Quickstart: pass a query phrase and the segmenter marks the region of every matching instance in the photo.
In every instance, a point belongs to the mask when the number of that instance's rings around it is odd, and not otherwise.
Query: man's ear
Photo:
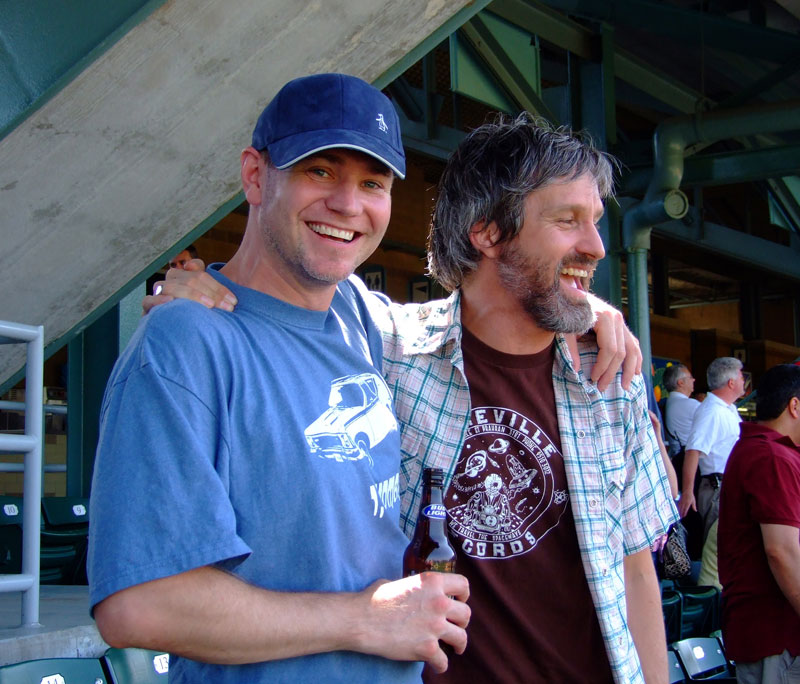
[[[500,238],[500,232],[495,222],[488,223],[484,222],[477,222],[470,229],[470,241],[473,247],[484,256],[492,259],[498,257],[502,249],[498,242]]]
[[[790,416],[794,419],[800,418],[800,398],[796,397],[792,397],[789,401],[787,407]]]
[[[241,177],[242,185],[246,200],[251,205],[260,205],[262,194],[262,179],[261,168],[263,161],[261,154],[251,146],[242,151],[240,160],[241,168]]]

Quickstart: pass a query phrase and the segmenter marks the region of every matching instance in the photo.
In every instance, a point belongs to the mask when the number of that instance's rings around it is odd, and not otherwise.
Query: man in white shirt
[[[687,442],[683,468],[682,491],[678,505],[680,516],[684,517],[691,508],[698,511],[703,519],[703,540],[707,535],[709,529],[719,514],[719,490],[728,456],[739,437],[741,419],[733,402],[744,395],[744,378],[742,374],[742,363],[734,357],[721,357],[714,360],[707,369],[709,393],[695,413],[691,432]],[[694,484],[699,464],[701,480],[696,500],[694,493]]]
[[[685,447],[689,438],[695,413],[701,404],[690,396],[694,388],[695,379],[687,367],[682,364],[675,364],[666,368],[663,377],[663,382],[669,394],[665,406],[665,425],[670,444],[670,455],[673,456]]]

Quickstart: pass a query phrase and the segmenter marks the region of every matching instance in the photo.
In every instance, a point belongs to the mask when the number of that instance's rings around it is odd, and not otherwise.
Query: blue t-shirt
[[[207,565],[221,566],[253,584],[277,591],[359,591],[377,579],[401,577],[401,557],[407,541],[399,526],[399,434],[388,388],[381,375],[382,341],[363,304],[364,285],[354,278],[340,284],[328,312],[309,311],[243,287],[212,271],[240,300],[234,313],[210,309],[189,301],[175,301],[154,310],[143,321],[112,373],[104,401],[91,501],[89,566],[91,606],[126,587]],[[171,682],[418,682],[422,666],[346,651],[243,666],[216,666],[174,657],[169,665]]]

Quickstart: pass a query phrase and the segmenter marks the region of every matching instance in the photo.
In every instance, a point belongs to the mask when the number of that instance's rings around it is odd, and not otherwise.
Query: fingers
[[[630,390],[631,383],[635,375],[641,374],[642,370],[642,355],[638,339],[633,334],[625,325],[623,332],[624,339],[625,355],[625,360],[623,365],[622,386],[625,390]]]
[[[440,578],[442,582],[442,592],[460,602],[466,602],[469,597],[469,584],[467,579],[462,575],[456,574],[434,573],[423,573],[423,575],[431,575]]]
[[[184,298],[198,302],[209,308],[219,308],[228,311],[232,311],[238,302],[234,294],[227,288],[203,270],[171,269],[167,272],[166,280],[155,284],[162,287],[161,294],[170,296],[174,298]],[[193,260],[190,262],[193,266],[204,263],[199,260]]]
[[[430,572],[387,583],[373,584],[363,592],[369,603],[369,625],[359,632],[366,641],[356,650],[401,660],[423,660],[435,671],[443,672],[447,669],[448,657],[441,644],[446,644],[456,653],[463,653],[467,643],[466,629],[472,612],[466,602],[469,595],[468,581],[461,575]]]
[[[149,295],[144,297],[142,302],[143,314],[144,315],[148,314],[152,308],[161,304],[166,303],[175,299],[171,296],[162,294],[157,295]]]
[[[194,258],[184,264],[183,269],[189,271],[201,271],[199,272],[205,271],[205,266],[204,261],[198,258]]]
[[[598,347],[598,355],[591,371],[591,378],[596,384],[600,391],[604,391],[612,381],[624,358],[625,352],[623,329],[624,322],[620,313],[615,310],[598,312],[594,326]]]

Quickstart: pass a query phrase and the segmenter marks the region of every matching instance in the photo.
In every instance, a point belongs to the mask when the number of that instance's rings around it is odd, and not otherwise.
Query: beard
[[[541,329],[551,332],[567,334],[571,333],[582,334],[591,328],[594,316],[587,298],[572,300],[561,291],[560,272],[563,267],[579,267],[592,272],[597,262],[585,256],[575,255],[564,258],[556,267],[553,272],[549,263],[535,257],[527,257],[514,248],[511,244],[507,244],[499,258],[498,271],[501,282],[506,289],[517,298],[523,309]],[[588,292],[588,283],[584,282],[586,288]]]

